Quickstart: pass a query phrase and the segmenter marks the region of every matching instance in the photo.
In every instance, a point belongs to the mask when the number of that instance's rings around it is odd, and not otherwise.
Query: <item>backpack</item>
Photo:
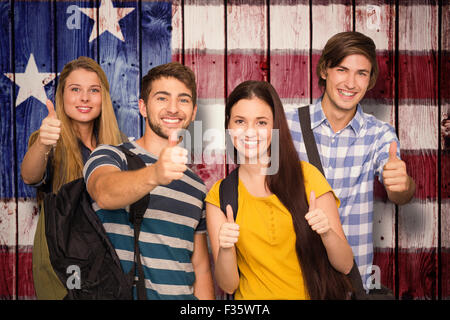
[[[239,180],[238,175],[238,171],[239,167],[237,167],[224,179],[222,181],[219,187],[220,207],[222,212],[226,213],[226,207],[229,203],[233,210],[234,220],[236,221],[238,210],[238,184]],[[317,167],[322,174],[324,173],[320,160],[317,148],[311,128],[309,112],[309,106],[299,108],[299,116],[304,138],[305,145],[310,163]],[[363,286],[361,276],[355,261],[353,261],[353,266],[349,274],[347,275],[353,287],[352,299],[359,300],[365,300],[369,299],[367,294]],[[228,294],[227,296],[228,300],[230,297]]]
[[[35,270],[44,269],[50,269],[48,273],[56,274],[57,277],[47,277],[52,281],[57,281],[61,283],[48,284],[47,287],[58,288],[59,297],[69,300],[102,299],[114,299],[129,300],[133,298],[133,285],[137,286],[138,299],[146,299],[144,278],[138,243],[140,228],[150,198],[149,194],[145,196],[130,206],[130,221],[134,226],[134,239],[135,247],[134,255],[135,263],[130,272],[126,275],[122,269],[119,258],[100,220],[91,205],[92,201],[87,191],[84,179],[80,178],[62,186],[56,194],[50,193],[45,195],[43,202],[43,210],[45,214],[44,225],[36,231],[45,230],[45,238],[37,244],[44,245],[46,240],[47,248],[34,248],[39,251],[43,259],[39,259],[37,263],[46,263],[45,254],[48,247],[49,266],[37,266]],[[122,146],[117,147],[126,155],[129,170],[135,170],[145,167],[145,163],[139,157]],[[139,279],[135,282],[136,264]],[[61,297],[63,287],[68,294]]]

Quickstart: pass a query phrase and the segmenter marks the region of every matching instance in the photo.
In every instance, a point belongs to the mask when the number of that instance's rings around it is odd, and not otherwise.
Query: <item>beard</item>
[[[150,126],[151,130],[160,137],[165,139],[169,139],[169,137],[167,134],[163,132],[163,130],[160,125],[157,124],[152,122],[150,118],[151,117],[147,117],[147,121],[149,126]]]

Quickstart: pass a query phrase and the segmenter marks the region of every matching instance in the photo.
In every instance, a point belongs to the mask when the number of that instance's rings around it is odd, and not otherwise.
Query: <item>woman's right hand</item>
[[[225,249],[233,247],[238,240],[239,234],[239,225],[235,223],[234,218],[233,211],[230,205],[227,205],[226,210],[227,221],[222,224],[219,231],[219,244],[220,248],[224,248]]]
[[[47,100],[46,105],[48,112],[48,117],[44,118],[41,124],[39,131],[39,141],[42,145],[51,146],[56,145],[57,142],[60,136],[61,126],[61,121],[57,117],[55,109],[53,103],[49,100]]]

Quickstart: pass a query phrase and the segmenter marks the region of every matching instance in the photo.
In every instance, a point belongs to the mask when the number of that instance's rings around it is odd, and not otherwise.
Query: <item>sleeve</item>
[[[205,201],[203,201],[203,205],[201,217],[197,226],[195,230],[195,233],[205,233],[207,229],[206,222],[206,206]]]
[[[396,141],[397,143],[397,156],[400,160],[400,144],[394,129],[393,127],[386,123],[384,123],[381,130],[379,135],[378,135],[375,153],[374,156],[374,167],[375,175],[378,176],[380,182],[383,183],[382,178],[383,168],[388,160],[389,156],[389,150],[391,142]]]
[[[216,207],[220,208],[220,199],[219,190],[222,179],[221,179],[214,184],[208,193],[206,197],[205,201],[211,204],[216,206]]]
[[[87,185],[90,175],[98,168],[104,166],[113,166],[118,168],[119,170],[124,171],[128,169],[125,155],[121,151],[115,147],[110,145],[100,145],[92,152],[85,165],[83,171],[83,176]]]
[[[337,207],[341,206],[340,205],[340,201],[334,192],[327,180],[315,166],[305,161],[301,161],[302,169],[304,176],[304,178],[306,197],[309,205],[309,199],[311,191],[315,191],[316,197],[319,197],[324,194],[330,191],[332,192],[335,199]]]

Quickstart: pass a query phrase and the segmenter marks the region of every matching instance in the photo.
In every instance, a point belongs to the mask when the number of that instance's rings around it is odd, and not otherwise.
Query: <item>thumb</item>
[[[169,147],[173,147],[177,145],[178,143],[178,136],[177,131],[174,131],[170,134],[169,139]]]
[[[389,148],[389,160],[393,160],[397,159],[397,143],[396,141],[392,141]]]
[[[52,118],[57,119],[57,117],[55,109],[53,104],[51,100],[47,99],[46,104],[46,105],[48,112],[48,116]]]
[[[226,208],[226,210],[227,222],[232,223],[236,222],[234,220],[234,215],[231,205],[227,205]]]
[[[315,192],[313,191],[311,191],[310,196],[309,207],[309,211],[315,210],[316,208],[316,199]]]

